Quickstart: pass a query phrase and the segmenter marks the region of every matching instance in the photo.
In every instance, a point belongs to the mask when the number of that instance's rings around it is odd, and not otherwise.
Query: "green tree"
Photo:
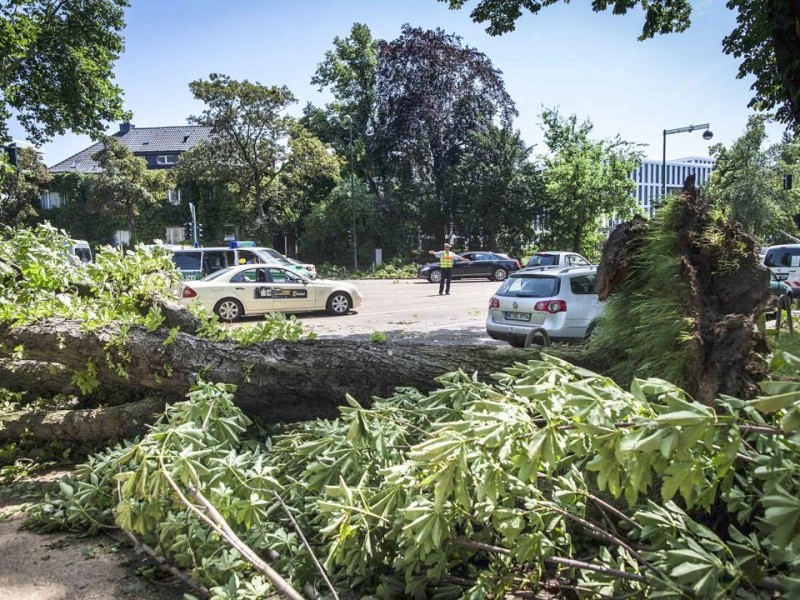
[[[82,134],[97,134],[105,130],[105,123],[126,118],[128,114],[122,110],[122,90],[112,83],[114,64],[125,47],[120,32],[124,27],[124,9],[129,3],[125,0],[0,0],[0,140],[8,139],[7,123],[12,111],[35,144],[44,143],[54,135],[71,131]]]
[[[766,148],[767,137],[765,129],[766,116],[751,116],[744,134],[734,142],[729,149],[718,143],[711,148],[711,154],[715,159],[716,163],[708,190],[709,197],[720,207],[729,218],[739,222],[746,231],[764,240],[774,240],[785,238],[780,232],[796,230],[791,218],[798,213],[798,200],[791,192],[782,189],[782,174],[787,170],[782,166],[791,155],[791,144],[786,143]]]
[[[102,140],[103,148],[91,156],[102,170],[99,174],[91,176],[90,191],[90,206],[93,211],[103,214],[125,218],[132,245],[136,240],[135,219],[147,208],[155,206],[159,201],[166,200],[167,192],[171,186],[167,172],[158,170],[148,170],[146,161],[133,155],[131,151],[114,137],[106,137]]]
[[[534,236],[534,224],[538,219],[544,203],[544,188],[542,176],[530,159],[532,149],[524,144],[519,133],[506,127],[490,126],[487,132],[474,132],[471,136],[471,142],[457,169],[461,210],[458,216],[458,228],[465,232],[465,246],[472,248],[501,249],[519,256]]]
[[[594,126],[588,120],[579,124],[575,115],[564,119],[556,110],[546,109],[542,114],[544,137],[550,153],[543,157],[545,168],[543,175],[547,193],[547,203],[540,242],[555,248],[570,249],[577,252],[588,252],[592,249],[587,247],[587,236],[597,232],[603,220],[614,218],[624,220],[630,218],[637,207],[632,193],[635,184],[628,175],[641,160],[641,152],[636,146],[617,137],[611,140],[593,141],[589,136]]]
[[[286,87],[265,86],[247,81],[236,81],[225,75],[211,74],[208,81],[196,80],[189,84],[194,97],[206,103],[206,108],[201,115],[189,118],[192,123],[214,127],[215,135],[183,155],[177,167],[179,177],[193,177],[210,183],[224,182],[243,204],[242,212],[249,217],[251,231],[266,241],[270,230],[284,224],[296,197],[286,187],[286,182],[326,174],[332,178],[338,175],[338,159],[328,153],[326,147],[302,128],[293,117],[283,113],[296,99]]]
[[[25,147],[18,149],[18,164],[16,168],[0,163],[0,222],[9,225],[18,225],[26,223],[36,216],[35,203],[40,197],[52,177],[34,149]]]
[[[365,170],[366,164],[362,159],[369,150],[370,137],[367,133],[372,127],[375,79],[378,66],[378,41],[372,37],[370,29],[364,24],[354,23],[349,37],[343,39],[338,37],[334,38],[332,50],[326,52],[324,61],[319,64],[310,82],[321,90],[327,89],[335,99],[322,110],[311,106],[307,107],[304,121],[314,133],[334,147],[338,155],[350,157],[350,141],[352,132],[353,152],[357,175],[370,177]]]
[[[754,96],[748,105],[759,110],[777,109],[777,120],[800,127],[800,13],[796,0],[728,0],[727,7],[731,10],[738,10],[737,26],[722,42],[723,52],[741,60],[737,78],[756,77],[753,86]],[[592,0],[592,8],[596,13],[611,9],[614,15],[621,15],[638,6],[644,11],[644,25],[639,40],[649,39],[657,35],[684,31],[690,26],[691,8],[689,0]],[[493,35],[500,35],[514,30],[516,21],[522,16],[523,8],[535,15],[543,8],[566,0],[479,0],[471,13],[472,20],[479,23],[488,23],[487,32]],[[451,9],[461,9],[468,0],[438,0],[447,3]]]

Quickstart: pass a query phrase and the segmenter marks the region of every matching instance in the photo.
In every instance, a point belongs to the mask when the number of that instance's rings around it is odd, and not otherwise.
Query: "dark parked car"
[[[504,281],[510,273],[520,269],[520,265],[518,260],[510,257],[506,254],[486,251],[470,251],[459,254],[460,257],[467,260],[460,261],[456,260],[453,266],[453,279],[470,278],[485,278],[497,281]],[[440,262],[433,262],[422,266],[418,272],[418,276],[426,279],[432,283],[438,283],[441,279]]]

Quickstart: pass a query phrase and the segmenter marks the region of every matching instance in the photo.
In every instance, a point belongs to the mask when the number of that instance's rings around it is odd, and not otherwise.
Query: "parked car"
[[[283,257],[291,264],[299,266],[306,270],[311,278],[314,279],[318,276],[314,264],[308,263],[303,262],[297,259],[289,257]]]
[[[471,251],[459,254],[463,261],[455,260],[453,266],[453,279],[472,278],[486,278],[497,281],[504,281],[510,273],[519,270],[520,266],[519,261],[502,253],[483,251]],[[438,283],[441,279],[441,270],[439,262],[433,262],[422,266],[418,271],[418,276],[426,279],[432,283]]]
[[[521,270],[509,276],[490,299],[486,323],[486,331],[491,338],[506,341],[516,347],[522,347],[528,334],[534,328],[544,328],[551,341],[570,342],[580,341],[585,338],[602,312],[604,304],[600,302],[596,290],[596,267],[592,266],[558,268],[550,267],[534,270]]]
[[[73,240],[69,248],[69,253],[72,260],[76,263],[89,263],[93,262],[93,257],[91,249],[87,241],[83,240]]]
[[[771,295],[779,297],[785,294],[789,296],[789,298],[793,298],[793,293],[792,288],[786,281],[779,279],[777,275],[772,271],[770,271],[770,291]]]
[[[551,266],[587,266],[592,264],[586,258],[574,252],[556,251],[545,251],[539,252],[532,255],[525,266],[528,267]]]
[[[800,244],[787,244],[767,247],[764,253],[763,264],[769,268],[779,281],[784,281],[792,288],[793,296],[800,297]]]
[[[344,282],[324,280],[313,280],[284,266],[275,264],[246,264],[220,270],[201,280],[186,282],[181,286],[180,303],[185,304],[197,302],[226,321],[233,321],[243,316],[276,312],[295,313],[326,310],[333,315],[343,315],[362,304],[362,295],[354,285]]]

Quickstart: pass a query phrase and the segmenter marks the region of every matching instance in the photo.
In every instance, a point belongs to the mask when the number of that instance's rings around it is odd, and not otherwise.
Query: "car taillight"
[[[520,267],[520,262],[518,260],[514,260],[514,262],[516,265],[517,269],[521,268]]]
[[[192,288],[188,286],[184,286],[181,293],[182,298],[193,298],[197,296],[197,294]]]
[[[561,300],[550,300],[546,301],[541,301],[536,303],[534,307],[535,311],[543,312],[547,312],[553,314],[560,312],[565,312],[567,309],[567,305],[565,301]]]
[[[495,308],[499,308],[499,300],[495,297],[490,298],[489,307],[491,309]]]

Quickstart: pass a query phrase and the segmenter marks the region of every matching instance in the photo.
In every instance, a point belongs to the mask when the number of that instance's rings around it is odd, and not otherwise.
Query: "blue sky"
[[[126,13],[126,49],[115,70],[117,82],[124,90],[126,108],[134,113],[132,121],[138,127],[180,125],[203,108],[189,92],[188,83],[215,72],[268,85],[286,85],[299,100],[294,110],[298,116],[308,101],[320,106],[330,99],[309,83],[335,36],[347,37],[354,22],[366,23],[375,38],[396,39],[404,23],[423,28],[440,28],[460,36],[464,44],[485,53],[502,73],[506,86],[520,113],[515,125],[536,153],[544,153],[539,116],[543,107],[556,108],[565,116],[573,114],[594,124],[594,138],[620,136],[627,141],[643,144],[646,157],[662,159],[662,130],[709,122],[714,135],[712,142],[729,145],[745,131],[752,81],[735,79],[739,63],[721,52],[721,40],[735,26],[735,14],[725,8],[724,0],[693,1],[693,25],[687,32],[638,43],[643,17],[637,9],[624,17],[592,12],[586,1],[548,7],[537,16],[523,15],[514,32],[492,38],[468,17],[475,0],[459,11],[450,11],[445,3],[430,0],[134,0]],[[708,145],[700,131],[667,136],[667,159],[708,155]],[[68,135],[44,145],[45,162],[51,166],[90,145],[90,138]],[[773,141],[778,141],[782,127],[769,128]],[[12,123],[12,136],[23,139],[23,131]],[[119,124],[109,124],[109,133],[117,130]]]

